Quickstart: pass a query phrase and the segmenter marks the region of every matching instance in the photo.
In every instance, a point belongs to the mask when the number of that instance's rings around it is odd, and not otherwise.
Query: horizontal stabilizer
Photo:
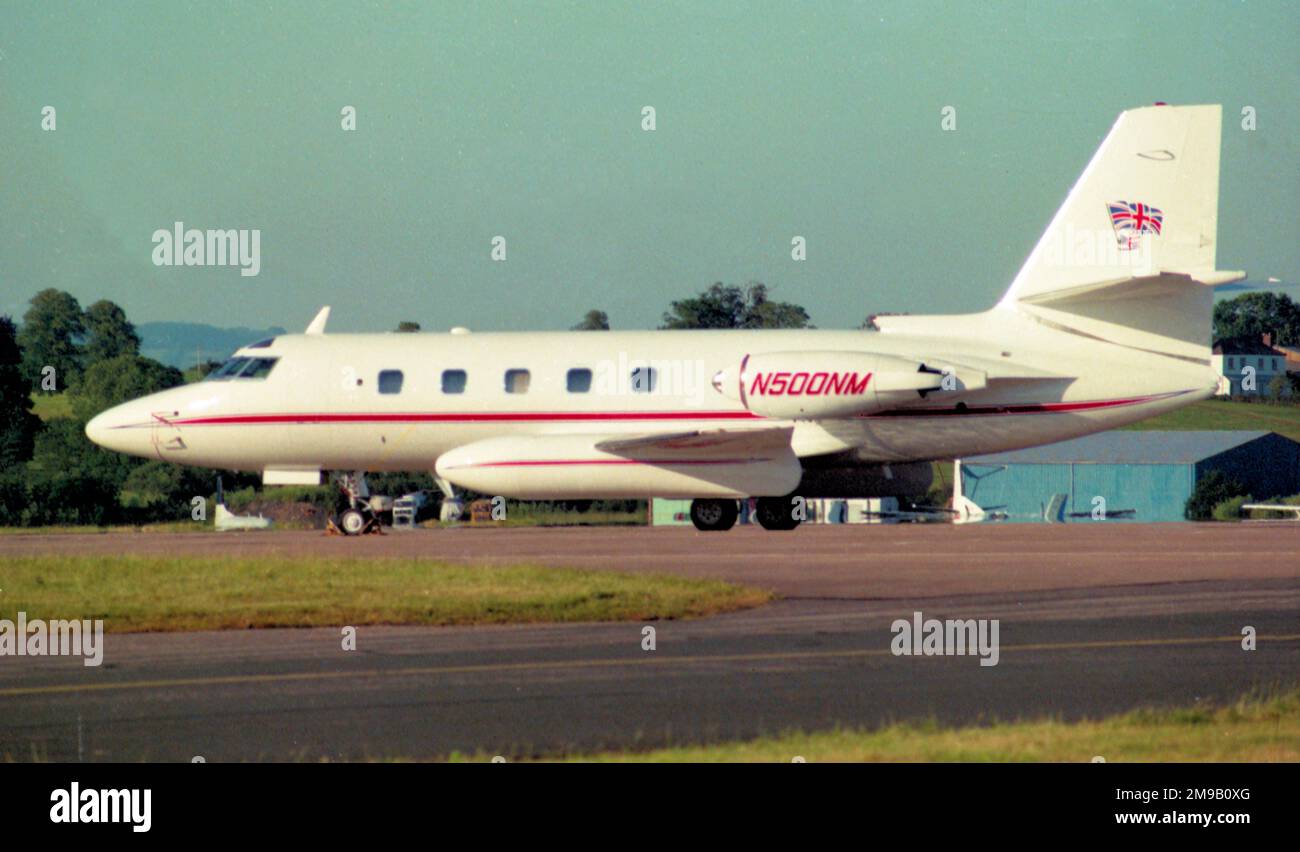
[[[1211,271],[1203,273],[1182,273],[1166,272],[1145,276],[1127,277],[1092,283],[1022,298],[1022,304],[1062,306],[1079,303],[1176,294],[1180,288],[1207,286],[1214,287],[1242,280],[1246,277],[1246,273],[1237,271]]]

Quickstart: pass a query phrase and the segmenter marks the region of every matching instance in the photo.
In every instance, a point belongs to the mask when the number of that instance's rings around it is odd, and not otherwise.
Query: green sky
[[[869,311],[949,312],[982,309],[999,296],[1120,110],[1156,101],[1225,104],[1219,267],[1300,281],[1300,16],[1293,2],[745,3],[492,3],[0,2],[0,313],[21,314],[30,295],[46,286],[67,289],[85,304],[106,296],[137,320],[193,320],[225,325],[302,327],[321,303],[334,305],[334,330],[386,330],[409,318],[428,328],[564,328],[598,307],[620,328],[654,327],[669,301],[717,281],[766,281],[779,298],[803,304],[821,327],[856,327]],[[197,228],[260,228],[262,274],[243,278],[235,268],[155,268],[150,235],[178,220]],[[807,261],[790,260],[793,235],[807,238]],[[357,131],[339,128],[344,105],[357,108]],[[956,107],[957,131],[940,130],[940,110]],[[495,234],[508,240],[504,264],[489,257]],[[1241,108],[1255,107],[1258,129],[1240,129]],[[40,129],[45,105],[57,108],[57,130]],[[640,129],[645,105],[656,108],[657,130]]]

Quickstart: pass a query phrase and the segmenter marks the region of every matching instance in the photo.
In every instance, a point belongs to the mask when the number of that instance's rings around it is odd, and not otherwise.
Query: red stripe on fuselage
[[[235,425],[289,423],[345,423],[444,422],[459,423],[488,422],[567,422],[713,420],[760,420],[764,418],[747,411],[703,411],[699,412],[499,412],[477,413],[360,413],[338,414],[316,413],[231,415],[172,420],[173,425]]]
[[[457,465],[453,469],[496,467],[584,466],[611,466],[634,465],[672,466],[695,465],[722,465],[764,463],[774,461],[766,458],[736,458],[734,459],[663,459],[659,460],[649,459],[642,460],[628,459],[574,459],[552,460],[514,460]]]
[[[662,412],[497,412],[467,413],[289,413],[224,415],[170,420],[171,426],[223,425],[378,423],[474,423],[499,422],[645,422],[721,420],[728,421],[751,421],[768,419],[748,411],[666,411]],[[1009,405],[933,408],[908,408],[858,415],[862,418],[1037,414],[1077,412],[1138,404],[1169,398],[1193,392],[1189,390],[1149,396],[1094,401],[1014,404]]]

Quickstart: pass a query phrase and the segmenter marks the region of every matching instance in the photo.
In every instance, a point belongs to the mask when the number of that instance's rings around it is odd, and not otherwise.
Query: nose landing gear
[[[369,500],[369,493],[364,470],[351,474],[342,474],[339,478],[339,487],[348,497],[349,507],[339,514],[336,520],[331,520],[326,531],[340,533],[349,536],[371,533],[382,534],[382,529],[378,516],[372,511]]]

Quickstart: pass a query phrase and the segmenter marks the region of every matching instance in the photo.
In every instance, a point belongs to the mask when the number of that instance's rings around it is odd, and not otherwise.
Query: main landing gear
[[[723,531],[731,529],[738,519],[739,509],[736,500],[708,499],[697,499],[692,501],[689,514],[694,526],[701,531]],[[801,521],[795,516],[792,497],[763,497],[757,499],[754,514],[756,520],[765,530],[786,531],[795,529]]]
[[[792,498],[763,497],[756,500],[755,515],[758,522],[765,530],[780,531],[787,531],[795,529],[800,524],[800,519],[795,516]]]
[[[701,531],[725,531],[730,529],[737,521],[739,514],[738,503],[734,500],[706,499],[694,499],[691,504],[689,513],[692,521],[696,528]]]

